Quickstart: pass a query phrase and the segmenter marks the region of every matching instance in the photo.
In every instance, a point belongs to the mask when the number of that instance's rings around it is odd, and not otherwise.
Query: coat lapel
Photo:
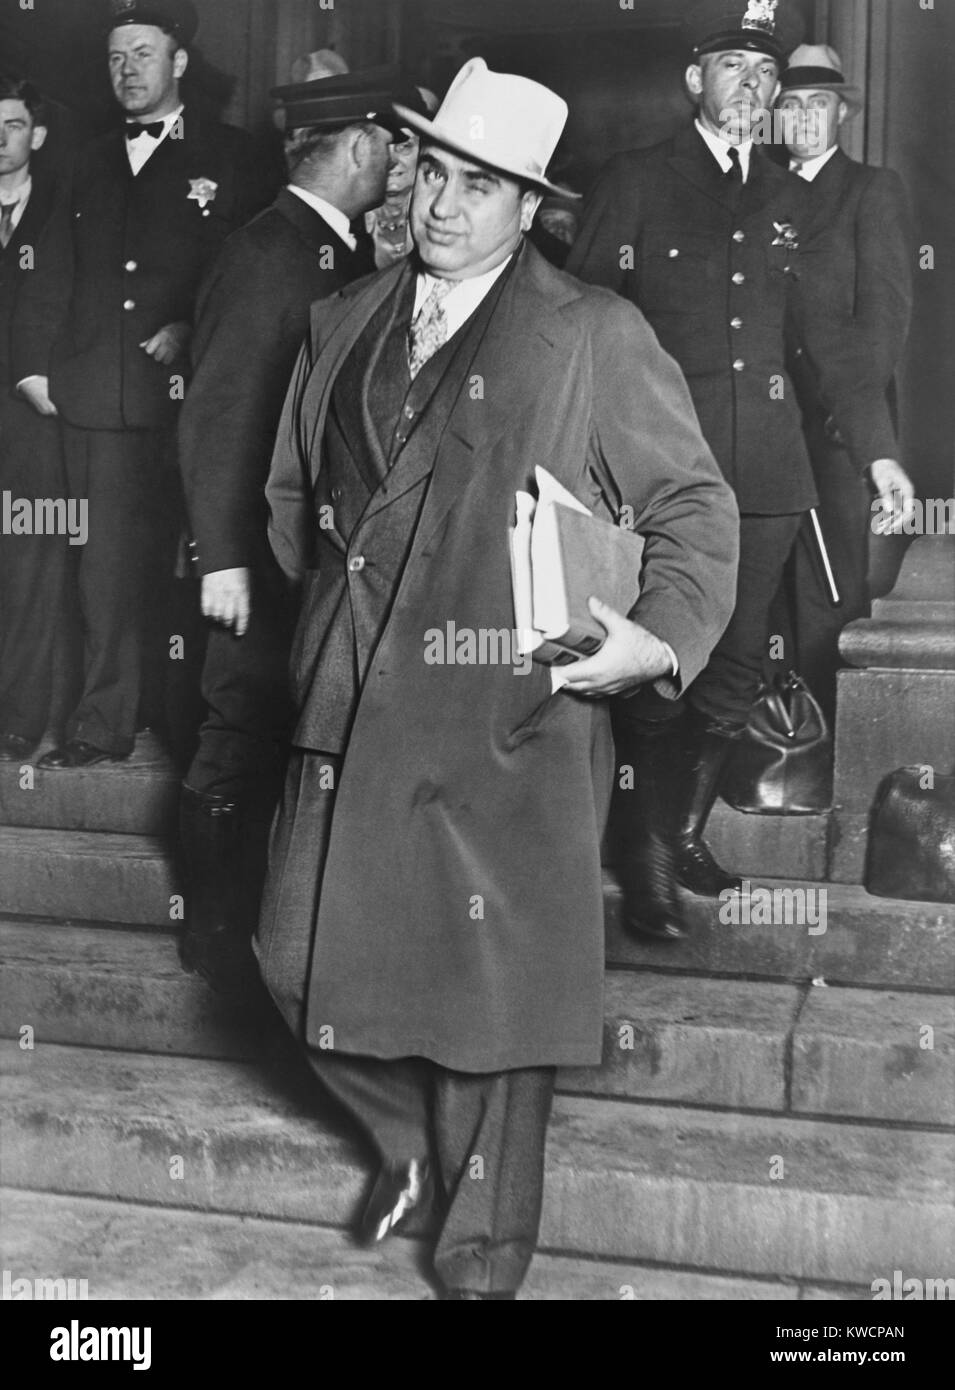
[[[443,522],[450,509],[459,501],[475,468],[486,467],[491,452],[517,414],[528,409],[553,374],[565,348],[569,351],[570,331],[557,311],[576,296],[571,282],[553,270],[530,244],[524,243],[520,261],[502,295],[473,360],[439,446],[433,478],[410,557],[413,563]],[[481,377],[484,395],[475,400],[467,384],[472,378]]]

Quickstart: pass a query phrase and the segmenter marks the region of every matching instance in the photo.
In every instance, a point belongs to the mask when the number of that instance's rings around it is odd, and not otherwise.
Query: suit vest
[[[469,369],[515,263],[516,255],[468,320],[411,380],[406,353],[417,277],[403,278],[369,321],[342,366],[332,391],[323,444],[323,467],[331,484],[338,530],[350,546],[361,528],[362,569],[357,576],[346,575],[346,590],[326,631],[320,636],[321,646],[294,742],[338,753],[344,749],[363,681],[397,594],[445,429],[461,390],[469,389]],[[386,495],[394,499],[378,507]]]

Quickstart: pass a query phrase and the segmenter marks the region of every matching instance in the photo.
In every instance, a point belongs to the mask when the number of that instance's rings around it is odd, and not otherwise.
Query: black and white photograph
[[[45,1304],[36,1364],[106,1363],[165,1374],[189,1361],[159,1305],[218,1302],[237,1339],[250,1304],[443,1301],[648,1302],[694,1353],[694,1328],[764,1326],[758,1365],[915,1363],[901,1305],[955,1297],[955,0],[0,0],[0,1300]]]

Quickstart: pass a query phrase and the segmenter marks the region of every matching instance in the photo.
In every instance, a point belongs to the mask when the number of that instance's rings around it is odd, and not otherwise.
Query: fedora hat
[[[394,108],[402,124],[442,147],[547,192],[565,193],[547,180],[545,171],[561,136],[568,114],[567,104],[549,88],[524,77],[490,71],[482,58],[472,58],[459,70],[433,120],[396,101]]]
[[[864,101],[861,89],[847,82],[841,70],[841,63],[838,53],[831,46],[803,44],[792,53],[788,69],[781,77],[781,94],[798,89],[828,90],[835,91],[853,112],[861,111]]]

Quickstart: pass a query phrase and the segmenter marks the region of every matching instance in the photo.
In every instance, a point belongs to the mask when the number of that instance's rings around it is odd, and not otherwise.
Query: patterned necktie
[[[443,302],[454,286],[451,281],[437,280],[420,308],[411,325],[409,332],[409,367],[412,379],[447,340],[447,319]]]
[[[11,240],[13,233],[13,215],[18,205],[18,201],[8,204],[0,204],[0,247],[5,249]]]

